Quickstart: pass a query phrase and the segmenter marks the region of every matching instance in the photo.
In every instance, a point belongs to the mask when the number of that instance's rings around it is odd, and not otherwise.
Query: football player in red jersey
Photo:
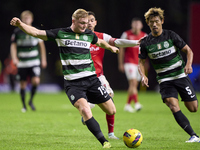
[[[126,104],[124,108],[124,111],[133,112],[140,110],[142,107],[138,100],[138,91],[137,89],[138,83],[141,79],[141,78],[138,71],[138,62],[139,46],[136,46],[134,47],[120,48],[120,52],[118,56],[119,65],[119,69],[121,72],[125,72],[127,78],[129,83],[128,94],[128,99]],[[147,35],[147,34],[140,30],[144,27],[140,18],[133,18],[131,24],[131,29],[124,32],[123,33],[121,37],[121,39],[138,40],[142,38]],[[131,105],[131,101],[132,101],[134,100],[135,106],[135,110]]]
[[[103,60],[105,49],[102,48],[95,45],[91,44],[90,49],[91,54],[94,64],[96,71],[97,76],[99,79],[101,83],[106,89],[110,96],[113,97],[114,95],[114,93],[104,75],[103,70]],[[108,43],[113,46],[122,47],[130,47],[138,45],[138,40],[129,40],[112,38],[111,36],[105,33],[98,32],[94,31],[95,28],[97,24],[97,21],[93,12],[89,11],[88,23],[88,27],[87,28],[94,32],[97,36],[99,38],[104,40]],[[120,139],[114,135],[114,115],[107,115],[106,113],[106,117],[108,128],[108,137],[112,139]],[[92,108],[96,105],[90,103],[90,107]]]

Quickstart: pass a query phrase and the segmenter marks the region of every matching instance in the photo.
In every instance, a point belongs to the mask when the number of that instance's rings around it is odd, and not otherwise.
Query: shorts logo
[[[74,95],[71,95],[70,98],[72,101],[76,98],[75,97]]]
[[[193,98],[196,97],[194,96],[196,95],[193,95],[189,97]]]

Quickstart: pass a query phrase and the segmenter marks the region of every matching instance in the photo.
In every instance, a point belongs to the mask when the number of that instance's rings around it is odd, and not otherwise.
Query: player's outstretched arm
[[[145,74],[145,65],[144,67],[145,63],[145,59],[139,59],[138,68],[138,70],[142,78],[142,82],[141,80],[142,86],[146,85],[145,86],[149,87],[148,83],[148,79]]]
[[[120,47],[132,47],[138,45],[139,45],[139,40],[132,40],[122,39],[110,38],[109,43],[110,45]]]
[[[24,32],[25,32],[25,33],[38,38],[45,40],[47,40],[46,31],[44,30],[40,30],[34,27],[28,25],[22,22],[19,18],[15,17],[10,21],[10,25],[15,26],[19,28]]]
[[[98,47],[103,47],[101,48],[107,49],[114,53],[118,53],[119,51],[120,50],[116,47],[110,45],[105,41],[101,39],[98,38],[98,40],[96,44]]]

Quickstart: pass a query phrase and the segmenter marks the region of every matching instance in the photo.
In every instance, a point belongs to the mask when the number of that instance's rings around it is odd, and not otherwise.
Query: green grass
[[[29,107],[26,113],[21,113],[21,105],[20,98],[18,93],[4,94],[0,93],[0,149],[7,150],[69,150],[95,150],[102,149],[101,145],[89,131],[86,126],[82,125],[80,116],[77,110],[70,103],[65,93],[53,94],[46,94],[38,93],[35,97],[34,101],[37,111],[35,112],[31,111]],[[132,113],[124,112],[123,110],[127,97],[127,93],[122,91],[115,91],[115,95],[114,99],[117,110],[115,117],[115,135],[119,137],[119,140],[109,140],[112,145],[112,150],[120,150],[129,149],[124,144],[122,140],[123,133],[130,128],[135,128],[141,131],[143,135],[143,143],[136,149],[147,150],[196,150],[200,149],[200,143],[184,143],[189,137],[178,125],[175,121],[168,107],[163,104],[159,93],[144,93],[139,93],[139,99],[143,106],[143,108],[140,112]],[[179,103],[183,113],[188,117],[195,132],[200,135],[200,110],[196,113],[191,113],[187,110],[182,102]],[[107,139],[107,126],[104,111],[103,113],[97,105],[92,109],[94,118],[98,121],[105,136]],[[30,97],[27,93],[26,98]],[[200,97],[199,92],[197,97]]]

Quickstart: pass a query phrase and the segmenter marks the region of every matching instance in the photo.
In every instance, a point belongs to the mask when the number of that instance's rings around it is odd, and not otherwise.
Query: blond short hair
[[[86,10],[82,9],[78,9],[73,13],[72,18],[72,19],[76,19],[76,20],[80,18],[84,18],[88,17],[88,12]]]
[[[151,16],[156,17],[154,16],[159,16],[162,21],[164,18],[164,10],[163,10],[160,8],[159,8],[153,7],[155,8],[151,8],[145,13],[144,17],[145,15],[145,20],[148,25],[149,19]]]
[[[26,10],[22,12],[20,16],[21,20],[24,16],[29,15],[33,18],[31,19],[34,19],[34,16],[32,12],[28,10]]]

